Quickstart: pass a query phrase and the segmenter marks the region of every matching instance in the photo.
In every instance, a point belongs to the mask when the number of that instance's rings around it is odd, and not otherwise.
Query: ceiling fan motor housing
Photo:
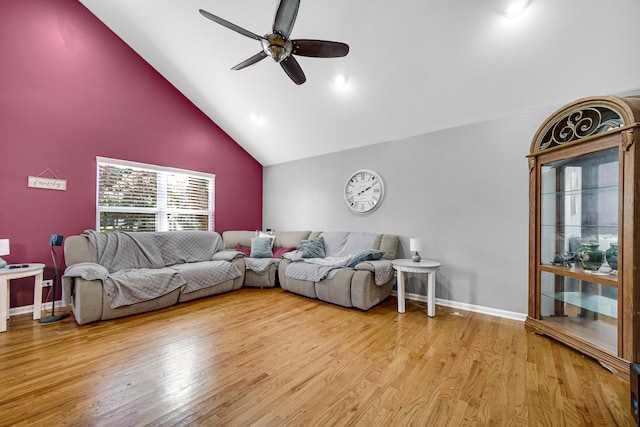
[[[289,57],[293,49],[293,44],[290,40],[286,39],[281,35],[277,33],[266,34],[261,41],[263,51],[275,61],[279,63]]]

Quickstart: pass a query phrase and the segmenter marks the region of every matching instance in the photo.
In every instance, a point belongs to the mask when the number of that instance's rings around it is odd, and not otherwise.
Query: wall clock
[[[345,185],[344,192],[344,198],[348,208],[353,212],[357,214],[366,214],[374,211],[379,207],[384,195],[384,184],[379,174],[371,170],[363,169],[352,174],[348,179]]]

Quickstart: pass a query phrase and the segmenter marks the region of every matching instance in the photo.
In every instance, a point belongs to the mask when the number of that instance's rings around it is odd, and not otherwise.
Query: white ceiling
[[[297,58],[306,75],[307,82],[297,87],[269,57],[243,70],[233,71],[229,68],[260,51],[260,43],[210,21],[197,12],[202,8],[261,36],[270,32],[278,0],[80,0],[83,4],[252,155],[266,166],[382,142],[562,104],[584,96],[620,93],[640,88],[640,0],[533,0],[525,14],[510,20],[499,13],[508,0],[302,0],[291,37],[340,41],[350,45],[350,53],[344,58]],[[339,72],[348,75],[349,85],[338,88],[332,80]],[[250,120],[252,110],[261,115],[259,124]]]

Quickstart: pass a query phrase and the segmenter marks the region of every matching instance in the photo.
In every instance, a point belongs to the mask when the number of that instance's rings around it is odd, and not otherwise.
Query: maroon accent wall
[[[215,229],[220,232],[230,229],[260,229],[262,225],[262,166],[82,5],[77,0],[2,0],[0,4],[0,238],[10,238],[11,255],[3,257],[10,263],[37,262],[46,263],[45,278],[51,278],[53,271],[48,243],[50,234],[74,235],[95,227],[96,156],[101,156],[212,173],[216,175]],[[11,307],[31,305],[33,297],[32,279],[12,281]],[[48,170],[68,183],[66,191],[27,188],[27,176],[54,177]],[[60,271],[65,267],[62,248],[57,248]]]

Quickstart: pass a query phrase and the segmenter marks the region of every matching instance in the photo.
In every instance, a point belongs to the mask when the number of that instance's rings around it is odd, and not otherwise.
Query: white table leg
[[[398,309],[398,313],[405,313],[405,291],[404,276],[404,272],[398,271],[397,289]]]
[[[33,320],[37,320],[41,318],[42,294],[43,270],[35,276],[34,294],[33,315]],[[55,300],[55,295],[53,299]]]
[[[428,304],[428,317],[434,317],[435,315],[435,271],[427,273],[428,279],[428,294],[427,298]]]
[[[9,296],[10,289],[9,288],[9,282],[6,278],[0,277],[0,332],[5,332],[7,329],[7,319],[9,315],[9,307],[8,307],[10,299]]]

